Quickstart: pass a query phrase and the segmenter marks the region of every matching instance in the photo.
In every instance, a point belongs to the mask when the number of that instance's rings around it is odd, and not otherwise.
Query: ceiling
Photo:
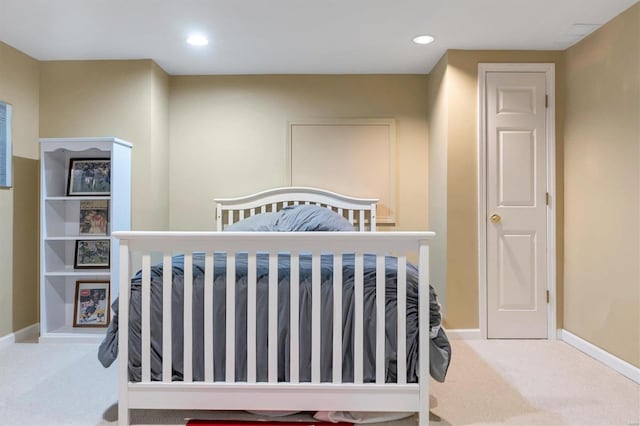
[[[230,74],[283,74],[428,73],[447,49],[470,49],[563,50],[640,0],[0,0],[0,40],[39,60],[138,59],[152,59],[171,75]],[[191,31],[198,31],[210,38],[209,46],[198,48],[187,45],[185,40]],[[414,45],[411,38],[421,34],[432,34],[437,40],[429,45]]]

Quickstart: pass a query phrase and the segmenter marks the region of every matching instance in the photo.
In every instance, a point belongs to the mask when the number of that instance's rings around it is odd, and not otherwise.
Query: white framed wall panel
[[[297,121],[289,123],[287,156],[289,182],[290,186],[319,187],[339,193],[379,199],[377,207],[377,223],[395,224],[396,204],[395,196],[396,176],[395,163],[396,141],[395,119],[345,119],[343,120],[327,120]]]

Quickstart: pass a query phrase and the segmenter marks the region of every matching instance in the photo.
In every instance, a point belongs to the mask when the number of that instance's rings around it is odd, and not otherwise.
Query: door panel
[[[535,182],[534,178],[535,160],[535,135],[530,131],[500,130],[498,138],[498,172],[497,180],[499,187],[499,206],[533,206],[535,202]]]
[[[531,233],[518,234],[514,233],[508,234],[504,233],[499,240],[498,264],[502,266],[498,280],[499,301],[497,308],[501,310],[532,310],[536,308],[535,285],[535,270],[531,267],[535,265],[535,234]]]
[[[541,72],[488,72],[486,76],[487,124],[487,337],[492,338],[547,338],[546,271],[546,148],[545,74]]]

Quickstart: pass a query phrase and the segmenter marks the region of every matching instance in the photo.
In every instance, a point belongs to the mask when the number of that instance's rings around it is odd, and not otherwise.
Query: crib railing
[[[424,232],[395,232],[373,233],[350,232],[276,233],[200,232],[113,232],[119,242],[119,270],[113,280],[119,280],[119,418],[121,424],[128,424],[129,408],[294,410],[413,411],[420,413],[420,425],[428,425],[429,328],[428,243],[434,233]],[[419,384],[407,383],[406,352],[406,304],[407,255],[417,254],[419,277]],[[224,381],[214,381],[213,297],[214,257],[215,252],[226,252],[226,349]],[[354,286],[354,383],[344,383],[342,375],[342,308],[342,255],[346,253],[355,253]],[[311,366],[311,379],[301,383],[299,375],[299,256],[312,255]],[[256,381],[256,260],[258,251],[269,255],[268,294],[268,381]],[[397,256],[397,383],[385,383],[385,254]],[[365,383],[363,379],[364,291],[364,255],[376,255],[376,293],[375,383]],[[288,382],[278,382],[278,351],[277,326],[278,254],[283,252],[290,254],[289,378]],[[321,381],[320,362],[321,349],[321,254],[333,253],[333,305],[332,382]],[[172,254],[184,253],[183,381],[172,381]],[[238,382],[235,377],[236,257],[237,253],[247,253],[247,358],[246,381]],[[162,381],[151,379],[151,270],[153,253],[161,253],[163,269]],[[141,260],[141,382],[130,382],[128,378],[129,308],[133,258]],[[204,380],[193,380],[193,255],[197,252],[204,252]]]
[[[376,206],[379,200],[374,198],[356,198],[317,188],[305,187],[284,187],[267,190],[247,196],[232,198],[216,198],[216,231],[222,231],[227,226],[241,220],[259,213],[276,212],[288,206],[303,205],[311,204],[329,209],[348,220],[359,231],[376,231]]]

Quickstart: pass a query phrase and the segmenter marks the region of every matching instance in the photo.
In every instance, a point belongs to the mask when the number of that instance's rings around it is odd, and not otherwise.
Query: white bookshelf
[[[76,281],[110,281],[110,305],[118,296],[117,274],[111,272],[117,270],[116,241],[110,237],[113,230],[131,230],[131,143],[112,137],[93,138],[55,138],[41,139],[40,238],[40,342],[100,342],[105,335],[106,327],[74,327],[74,306]],[[88,196],[68,195],[69,168],[72,159],[110,159],[110,194]],[[74,267],[76,240],[101,240],[110,239],[110,267],[98,269],[79,269]],[[80,206],[83,201],[106,201],[108,205],[107,235],[80,234]]]

